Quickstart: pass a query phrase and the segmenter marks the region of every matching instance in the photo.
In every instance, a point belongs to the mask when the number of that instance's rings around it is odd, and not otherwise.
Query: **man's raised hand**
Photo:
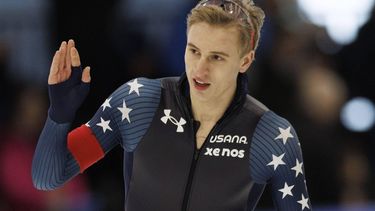
[[[59,50],[57,50],[53,58],[48,79],[50,104],[49,115],[51,119],[58,123],[62,123],[73,122],[76,112],[81,105],[88,94],[91,80],[90,73],[90,67],[86,67],[82,71],[80,57],[73,40],[69,40],[67,44],[64,40],[61,44]]]
[[[75,47],[75,44],[73,40],[69,40],[67,44],[66,40],[62,42],[59,49],[55,53],[50,69],[48,80],[49,85],[57,84],[65,81],[69,79],[72,74],[72,66],[74,70],[79,70],[81,63],[78,51]],[[86,66],[83,70],[81,78],[82,82],[88,83],[91,81],[90,72],[90,67]]]

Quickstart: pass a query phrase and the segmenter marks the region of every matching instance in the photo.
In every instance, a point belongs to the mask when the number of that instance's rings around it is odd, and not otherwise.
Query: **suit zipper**
[[[194,175],[195,169],[199,154],[199,150],[197,149],[195,149],[194,152],[193,160],[191,166],[189,174],[187,186],[185,190],[185,193],[183,201],[182,210],[182,211],[186,211],[187,209],[190,194],[191,190],[192,183]]]
[[[189,173],[188,180],[184,195],[182,207],[182,211],[187,211],[188,206],[190,197],[191,188],[196,167],[199,160],[199,155],[201,150],[206,144],[208,138],[215,134],[217,129],[219,125],[225,125],[225,120],[228,120],[230,116],[232,116],[234,111],[237,110],[235,105],[231,104],[227,110],[232,111],[229,113],[225,112],[223,116],[209,133],[201,148],[201,149],[198,150],[196,146],[196,131],[195,127],[194,120],[195,119],[191,118],[190,124],[192,124],[192,133],[194,137],[194,152],[193,156]],[[183,108],[186,115],[192,117],[192,113],[191,112],[187,107],[188,102],[183,98],[183,94],[181,95],[177,95],[180,106]],[[235,96],[235,97],[240,94],[237,89]]]
[[[193,128],[194,142],[194,152],[188,179],[188,182],[185,191],[182,208],[182,211],[187,211],[188,206],[191,192],[192,184],[194,178],[195,172],[196,167],[199,160],[199,156],[201,151],[201,149],[203,149],[206,144],[208,138],[212,136],[218,125],[215,125],[213,129],[210,132],[203,143],[203,144],[200,149],[197,149],[196,140],[196,132],[195,125],[193,124],[195,126],[191,127]]]

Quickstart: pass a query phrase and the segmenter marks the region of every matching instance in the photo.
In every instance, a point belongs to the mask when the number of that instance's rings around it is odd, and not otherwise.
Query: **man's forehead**
[[[203,49],[206,50],[213,54],[219,54],[226,57],[230,57],[230,56],[227,51],[226,49],[222,50],[211,50]],[[192,43],[188,42],[187,45],[188,46],[193,48],[198,49],[200,50],[201,49]]]
[[[232,54],[237,51],[239,47],[239,43],[238,38],[239,40],[238,32],[235,27],[226,28],[222,26],[216,26],[210,25],[206,23],[198,23],[192,25],[189,30],[188,35],[188,42],[195,47],[205,50],[210,51],[225,52],[228,54]]]
[[[195,34],[199,34],[203,33],[203,34],[207,33],[211,35],[211,37],[215,37],[215,35],[217,35],[216,37],[222,37],[230,39],[234,39],[237,38],[238,32],[239,34],[237,27],[233,26],[217,25],[207,24],[209,23],[203,22],[198,22],[200,23],[196,23],[190,26],[188,33],[188,35],[191,33]]]

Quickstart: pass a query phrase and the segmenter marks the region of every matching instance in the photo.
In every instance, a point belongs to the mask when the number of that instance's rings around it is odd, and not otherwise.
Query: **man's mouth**
[[[210,84],[208,83],[203,82],[203,81],[197,79],[193,79],[194,83],[194,86],[199,90],[204,90],[208,88]]]

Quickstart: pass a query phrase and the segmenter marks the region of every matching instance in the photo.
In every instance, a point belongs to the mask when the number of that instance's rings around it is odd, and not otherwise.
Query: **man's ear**
[[[252,50],[244,56],[241,60],[241,64],[239,72],[241,73],[245,73],[249,68],[253,61],[255,56],[255,52],[256,51]]]

